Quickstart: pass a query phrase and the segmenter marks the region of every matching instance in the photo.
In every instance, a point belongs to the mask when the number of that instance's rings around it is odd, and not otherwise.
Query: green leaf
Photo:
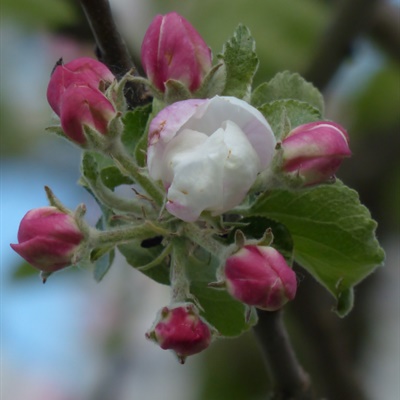
[[[223,95],[228,96],[232,96],[243,99],[249,99],[250,95],[253,78],[258,66],[258,59],[255,50],[255,42],[248,28],[243,25],[239,25],[235,31],[233,36],[229,41],[225,43],[222,54],[218,55],[218,58],[224,62],[226,73],[226,83]]]
[[[235,300],[224,290],[216,289],[208,287],[208,283],[216,281],[216,273],[220,261],[199,249],[195,252],[195,255],[189,256],[186,266],[186,272],[188,277],[191,282],[191,292],[197,299],[204,310],[202,313],[206,320],[216,328],[222,336],[231,337],[238,336],[252,327],[256,322],[256,316],[252,314],[250,321],[246,322],[245,317],[247,309],[245,305]]]
[[[297,100],[278,100],[264,104],[257,109],[262,113],[269,123],[274,133],[278,140],[281,139],[286,132],[286,120],[288,120],[290,124],[290,128],[292,129],[297,126],[307,123],[317,121],[321,119],[320,111],[307,103]]]
[[[107,251],[106,253],[102,255],[95,261],[95,265],[93,273],[94,277],[97,282],[99,282],[102,280],[109,270],[114,260],[115,254],[115,252],[113,248],[111,251]]]
[[[109,158],[106,157],[101,154],[89,151],[85,151],[83,154],[81,164],[81,172],[84,177],[90,181],[96,182],[99,176],[99,172],[104,168],[108,167],[113,166],[113,161]]]
[[[324,112],[324,102],[321,93],[310,83],[305,80],[297,73],[292,73],[288,71],[284,71],[279,73],[268,82],[266,82],[257,87],[252,94],[251,103],[254,107],[259,107],[266,103],[272,102],[278,100],[286,100],[290,99],[305,102],[318,110],[322,116]]]
[[[294,259],[302,266],[319,282],[335,296],[338,302],[338,313],[343,316],[349,312],[352,306],[351,288],[362,280],[377,267],[382,265],[384,260],[384,253],[375,236],[376,222],[372,220],[369,211],[359,201],[357,193],[340,182],[330,185],[324,185],[295,192],[284,190],[279,190],[261,195],[249,212],[251,215],[267,217],[280,222],[286,226],[292,235],[294,246]]]
[[[119,250],[126,259],[127,262],[133,267],[139,270],[144,274],[159,283],[168,285],[170,281],[169,274],[170,276],[169,265],[166,261],[166,259],[159,259],[160,263],[149,269],[142,268],[147,266],[160,256],[164,249],[164,246],[160,244],[149,248],[143,247],[141,241],[137,240],[133,240],[125,244],[118,246]]]
[[[134,184],[133,180],[126,176],[122,174],[118,168],[114,166],[104,167],[100,172],[100,176],[105,186],[110,189],[113,190],[117,187],[124,184]]]
[[[124,124],[124,130],[122,136],[122,141],[124,146],[129,153],[134,155],[139,165],[144,166],[146,162],[147,139],[146,131],[149,118],[152,108],[151,104],[145,106],[136,108],[132,111],[128,111],[124,116],[122,120]]]

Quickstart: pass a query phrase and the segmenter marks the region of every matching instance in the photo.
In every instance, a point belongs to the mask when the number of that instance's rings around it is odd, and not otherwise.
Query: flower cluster
[[[349,138],[344,128],[335,123],[322,120],[288,128],[281,138],[274,130],[281,115],[271,118],[267,111],[249,104],[246,94],[240,98],[225,89],[224,61],[213,67],[210,49],[195,29],[180,15],[172,13],[155,18],[146,32],[141,49],[141,60],[148,79],[133,77],[129,73],[118,83],[106,65],[93,59],[81,58],[55,67],[48,86],[47,96],[49,104],[60,119],[60,127],[68,139],[85,149],[82,165],[82,185],[89,190],[104,207],[104,214],[96,229],[86,227],[81,214],[68,212],[51,193],[49,206],[29,211],[22,220],[18,234],[18,244],[11,245],[13,249],[35,267],[46,273],[51,273],[73,264],[78,255],[88,264],[94,264],[117,245],[124,256],[124,244],[145,247],[154,240],[154,252],[145,253],[130,248],[129,263],[145,272],[160,265],[166,267],[156,280],[172,285],[171,304],[161,310],[152,328],[146,335],[163,349],[173,350],[183,364],[186,358],[207,348],[219,330],[207,321],[208,311],[192,292],[191,280],[196,274],[186,272],[199,262],[203,262],[205,272],[201,271],[209,279],[210,269],[221,280],[213,286],[225,289],[232,297],[231,301],[243,309],[242,326],[249,326],[248,311],[255,308],[275,312],[295,297],[297,286],[296,275],[277,245],[251,235],[247,238],[240,229],[248,224],[243,218],[258,198],[277,188],[292,191],[331,182],[343,159],[350,156]],[[152,113],[146,108],[128,111],[115,106],[113,89],[118,85],[122,94],[124,83],[145,83],[155,97]],[[125,183],[135,184],[136,198],[121,198],[113,189]],[[117,119],[125,127],[112,135],[111,122]],[[218,81],[217,71],[221,71],[220,80],[213,91],[206,90],[212,79]],[[93,140],[87,145],[92,134],[107,140],[106,147]],[[203,291],[212,290],[213,283],[201,281]],[[237,232],[242,240],[233,242],[231,232]],[[178,88],[172,97],[166,94],[172,87]],[[165,278],[165,271],[170,271],[170,278]]]

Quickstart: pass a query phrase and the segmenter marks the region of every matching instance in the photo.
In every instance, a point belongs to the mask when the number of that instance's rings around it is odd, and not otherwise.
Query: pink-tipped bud
[[[72,258],[83,239],[83,235],[79,229],[73,217],[60,211],[54,207],[43,207],[31,210],[22,219],[19,227],[18,236],[18,244],[11,244],[11,246],[16,252],[33,266],[38,269],[45,272],[54,272],[71,265]]]
[[[84,133],[84,125],[88,126],[101,134],[106,135],[108,131],[108,124],[116,115],[116,111],[111,103],[99,90],[84,86],[80,86],[72,85],[63,94],[60,109],[60,114],[61,126],[64,132],[70,139],[79,144],[83,145],[87,142]]]
[[[347,132],[339,125],[335,123],[324,121],[320,121],[299,126],[292,130],[286,138],[282,141],[283,159],[283,171],[293,176],[301,178],[303,186],[308,186],[313,185],[327,181],[333,178],[343,159],[350,156],[351,152],[349,148],[349,138]]]
[[[212,338],[211,330],[208,324],[200,317],[196,308],[192,303],[185,303],[172,307],[164,307],[160,312],[151,330],[146,333],[146,337],[156,342],[163,349],[173,350],[176,354],[181,363],[184,363],[186,357],[200,352],[208,347]]]
[[[165,91],[165,83],[170,79],[176,80],[180,81],[186,85],[190,91],[194,91],[200,87],[204,77],[211,68],[212,64],[211,59],[211,51],[200,35],[188,21],[174,11],[165,15],[159,15],[155,17],[147,30],[142,43],[141,52],[141,59],[143,67],[149,79],[157,89],[163,92]]]
[[[107,85],[111,83],[115,78],[109,69],[102,63],[94,59],[83,57],[74,60],[66,64],[59,63],[55,68],[50,79],[47,91],[47,98],[50,105],[56,114],[60,117],[60,106],[63,94],[71,85],[87,86],[93,89],[99,89],[100,83],[103,82]]]
[[[291,300],[295,297],[297,286],[296,275],[286,262],[283,256],[273,247],[267,246],[246,245],[237,252],[229,257],[226,261],[224,272],[227,290],[233,297],[246,304],[270,311],[274,311],[279,309],[287,302]]]

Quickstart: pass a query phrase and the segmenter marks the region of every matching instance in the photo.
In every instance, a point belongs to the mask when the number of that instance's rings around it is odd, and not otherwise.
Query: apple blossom
[[[79,229],[73,217],[60,211],[54,207],[43,207],[31,210],[22,219],[19,227],[18,236],[18,244],[11,244],[11,246],[16,252],[33,266],[38,269],[45,272],[54,272],[70,265],[73,256],[83,239],[83,235]]]
[[[164,307],[161,311],[151,330],[146,333],[146,337],[158,343],[162,349],[169,349],[174,351],[177,355],[181,363],[184,363],[186,357],[200,352],[207,348],[211,342],[212,338],[211,330],[208,324],[200,317],[196,308],[192,303],[185,303],[183,304],[178,304],[172,307]]]
[[[144,37],[141,49],[141,58],[143,67],[148,77],[155,87],[164,93],[165,89],[165,83],[170,79],[178,80],[185,84],[191,92],[199,88],[204,77],[211,68],[211,51],[200,35],[188,21],[174,11],[165,15],[157,15],[151,23]]]
[[[241,203],[256,179],[258,173],[269,167],[274,154],[276,141],[270,126],[261,113],[244,101],[233,97],[221,97],[217,96],[211,99],[193,99],[175,103],[162,110],[152,121],[149,128],[149,136],[147,160],[150,175],[153,179],[162,181],[167,191],[167,211],[185,221],[191,222],[196,220],[204,210],[211,211],[214,216],[227,211]]]
[[[261,309],[272,311],[280,309],[287,301],[292,300],[295,296],[297,288],[297,282],[295,273],[287,264],[283,256],[273,247],[267,246],[246,245],[234,254],[227,258],[224,269],[224,273],[227,291],[235,298],[248,305],[255,306]]]
[[[339,125],[335,123],[326,121],[318,121],[299,126],[292,130],[289,134],[282,142],[282,168],[284,172],[296,177],[300,177],[304,186],[317,184],[328,180],[333,177],[345,157],[349,157],[351,154],[349,147],[349,138],[347,132]]]

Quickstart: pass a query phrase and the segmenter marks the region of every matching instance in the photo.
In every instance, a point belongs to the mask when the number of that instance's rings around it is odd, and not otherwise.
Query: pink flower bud
[[[320,121],[299,126],[292,130],[286,138],[282,141],[283,157],[283,170],[287,173],[300,177],[303,181],[303,185],[308,186],[324,182],[332,178],[339,167],[344,157],[348,157],[352,154],[349,148],[349,138],[347,132],[340,125],[330,122]]]
[[[174,11],[163,16],[161,15],[156,16],[150,25],[144,37],[141,49],[141,58],[143,67],[149,79],[160,91],[164,92],[165,88],[164,84],[170,79],[178,80],[185,84],[191,92],[199,88],[206,73],[210,70],[212,65],[210,49],[199,34],[190,23]]]
[[[74,60],[64,65],[62,64],[56,66],[51,76],[47,91],[47,98],[50,105],[56,114],[60,117],[60,104],[62,100],[62,96],[66,89],[72,85],[87,86],[93,89],[98,89],[101,81],[110,84],[115,78],[109,69],[102,63],[94,59],[83,57]]]
[[[181,363],[184,363],[186,357],[200,352],[208,347],[212,339],[211,330],[208,324],[202,320],[197,311],[196,307],[190,303],[185,303],[170,308],[165,306],[161,311],[151,330],[146,333],[146,337],[158,343],[162,349],[169,349],[174,351],[177,355]]]
[[[29,211],[23,218],[20,224],[18,234],[18,244],[11,244],[11,246],[16,252],[33,266],[42,271],[49,272],[54,272],[70,265],[74,253],[77,249],[83,239],[83,235],[79,229],[73,217],[60,211],[54,207],[43,207]]]
[[[60,115],[61,125],[64,132],[70,139],[81,145],[85,144],[86,140],[84,133],[83,126],[85,125],[105,135],[108,131],[108,124],[116,115],[116,111],[111,103],[99,90],[84,86],[71,85],[63,94],[60,109]]]
[[[296,275],[286,262],[284,258],[277,250],[272,247],[250,245],[246,245],[237,252],[229,257],[226,261],[224,272],[227,290],[233,297],[246,304],[270,311],[274,311],[280,309],[287,301],[292,300],[295,296],[297,288],[297,284]]]

